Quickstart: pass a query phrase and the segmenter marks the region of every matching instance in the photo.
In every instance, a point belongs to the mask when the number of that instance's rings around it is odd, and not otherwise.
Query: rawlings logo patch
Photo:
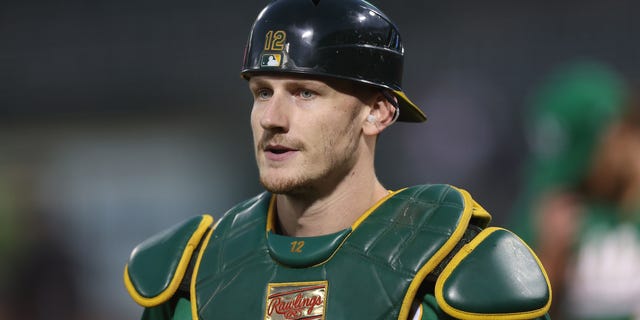
[[[267,296],[266,301],[265,320],[299,320],[303,319],[308,320],[325,319],[325,312],[328,282],[326,281],[320,281],[316,282],[280,283],[272,283],[268,285]]]

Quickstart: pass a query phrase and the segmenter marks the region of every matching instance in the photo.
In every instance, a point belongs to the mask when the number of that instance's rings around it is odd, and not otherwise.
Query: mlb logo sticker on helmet
[[[261,67],[279,67],[281,64],[281,54],[263,54],[261,60]]]

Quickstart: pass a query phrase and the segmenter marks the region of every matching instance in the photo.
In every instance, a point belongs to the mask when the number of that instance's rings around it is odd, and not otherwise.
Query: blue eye
[[[268,89],[261,89],[256,92],[256,96],[257,98],[262,100],[269,99],[272,95],[272,91]]]
[[[309,90],[301,90],[299,93],[300,97],[302,97],[304,99],[310,99],[314,97],[315,95],[315,93],[313,91]]]

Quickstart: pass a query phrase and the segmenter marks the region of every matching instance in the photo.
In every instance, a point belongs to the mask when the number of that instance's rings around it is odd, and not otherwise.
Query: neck
[[[354,167],[348,175],[325,193],[319,192],[301,195],[277,195],[276,202],[277,215],[281,232],[286,235],[295,236],[316,236],[334,233],[349,227],[368,209],[389,193],[379,182],[371,165],[371,169]]]

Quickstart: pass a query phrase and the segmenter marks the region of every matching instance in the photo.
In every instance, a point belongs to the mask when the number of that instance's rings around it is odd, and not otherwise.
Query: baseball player
[[[447,185],[421,185],[390,191],[377,179],[373,165],[377,136],[396,121],[425,122],[426,116],[401,90],[404,48],[397,28],[381,10],[363,0],[278,0],[264,7],[253,25],[245,51],[241,74],[247,81],[254,100],[251,115],[256,160],[262,185],[266,191],[233,207],[216,223],[208,214],[191,218],[141,243],[132,253],[124,274],[125,285],[135,301],[144,307],[143,320],[297,319],[545,319],[551,302],[551,291],[545,271],[529,247],[507,229],[488,227],[491,217],[466,191]]]

